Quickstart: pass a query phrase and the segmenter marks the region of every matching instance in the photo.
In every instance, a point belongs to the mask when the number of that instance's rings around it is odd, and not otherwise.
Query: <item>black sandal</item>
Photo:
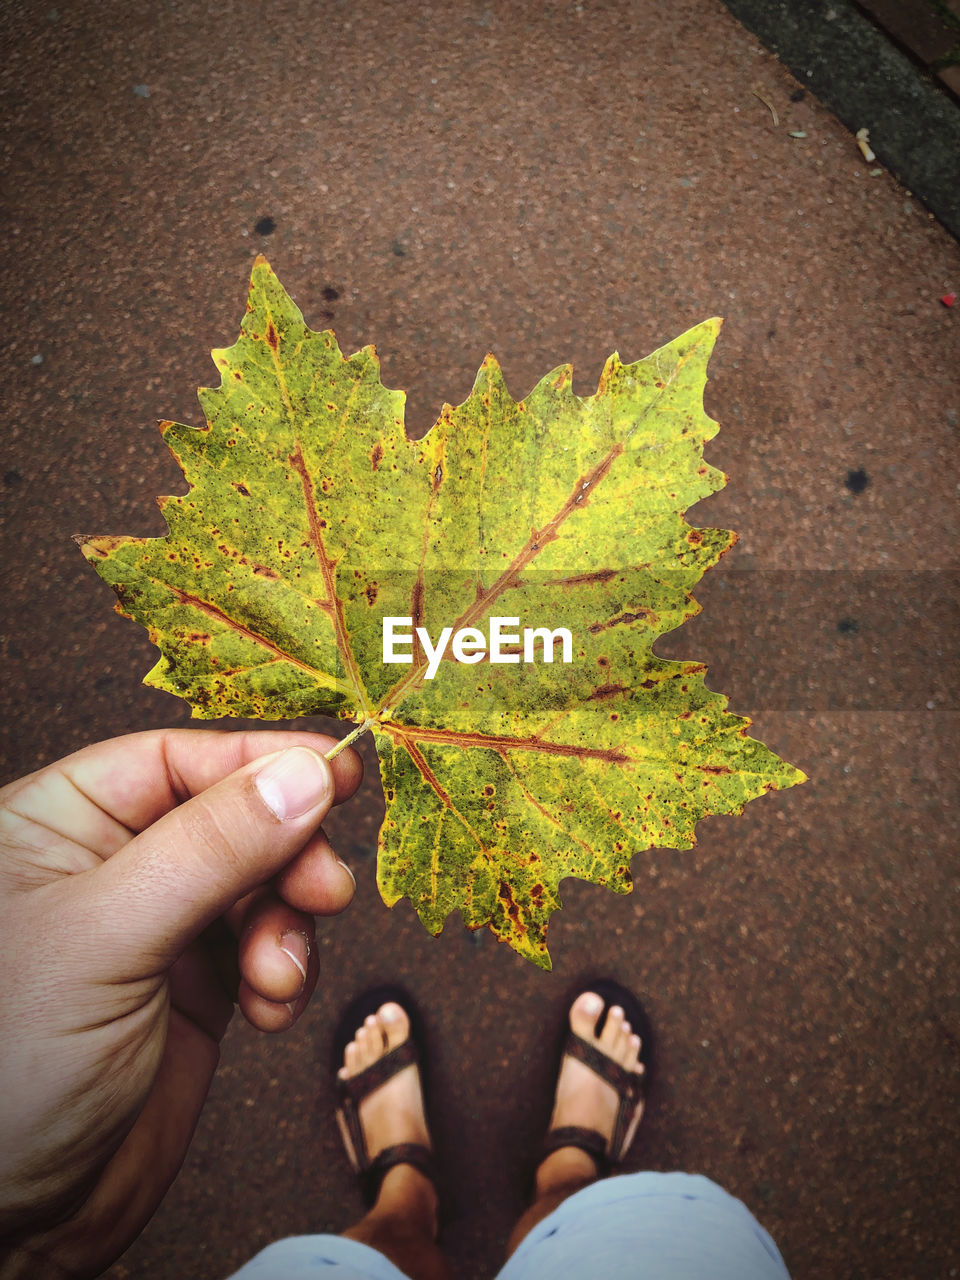
[[[645,1100],[649,1089],[652,1064],[652,1039],[649,1021],[641,1003],[633,993],[615,981],[598,979],[581,983],[568,999],[565,1012],[566,1026],[557,1074],[558,1079],[564,1056],[568,1055],[583,1063],[614,1088],[620,1098],[612,1136],[608,1138],[597,1130],[581,1126],[568,1125],[549,1130],[544,1140],[538,1165],[552,1152],[567,1146],[577,1147],[589,1155],[596,1165],[599,1177],[604,1177],[625,1158],[628,1147],[627,1139],[638,1108]],[[626,1070],[593,1045],[573,1032],[569,1025],[569,1009],[580,994],[589,991],[596,992],[605,1001],[595,1024],[594,1035],[599,1037],[605,1023],[608,1011],[614,1005],[621,1007],[633,1033],[641,1037],[639,1060],[645,1070],[640,1074]]]
[[[358,1177],[367,1207],[373,1207],[385,1174],[396,1165],[409,1164],[416,1168],[438,1188],[437,1172],[432,1150],[422,1143],[395,1144],[385,1148],[371,1159],[368,1154],[366,1140],[359,1114],[359,1108],[362,1101],[409,1065],[416,1065],[420,1073],[421,1091],[424,1087],[421,1048],[424,1042],[421,1021],[415,1005],[404,989],[391,985],[383,985],[369,990],[351,1002],[341,1017],[335,1033],[333,1051],[339,1103],[336,1116],[348,1158]],[[357,1075],[345,1079],[339,1076],[339,1069],[343,1066],[345,1049],[370,1014],[375,1014],[388,1001],[401,1005],[410,1020],[410,1033],[408,1038]]]

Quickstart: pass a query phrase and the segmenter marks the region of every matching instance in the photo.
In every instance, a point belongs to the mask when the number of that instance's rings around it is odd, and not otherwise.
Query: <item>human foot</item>
[[[554,1108],[545,1144],[546,1154],[537,1171],[537,1192],[542,1195],[556,1187],[574,1181],[590,1181],[623,1158],[632,1143],[643,1112],[644,1065],[641,1061],[642,1046],[641,1037],[628,1020],[622,1005],[611,1001],[598,1036],[595,1029],[606,1002],[601,994],[589,990],[581,993],[570,1008],[569,1023],[572,1035],[568,1036],[557,1082]]]
[[[372,1204],[382,1190],[394,1195],[403,1188],[423,1193],[427,1191],[435,1209],[430,1138],[426,1120],[416,1045],[411,1034],[410,1018],[400,1003],[387,1000],[360,1022],[344,1050],[342,1064],[337,1073],[340,1098],[337,1120],[351,1166],[361,1175],[368,1201]]]

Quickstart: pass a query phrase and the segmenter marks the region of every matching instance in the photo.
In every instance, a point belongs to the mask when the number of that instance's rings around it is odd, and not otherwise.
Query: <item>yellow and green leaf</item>
[[[189,700],[196,717],[334,715],[374,731],[387,805],[379,842],[378,883],[388,905],[408,896],[431,933],[456,909],[470,928],[484,925],[532,961],[547,968],[546,925],[567,875],[629,892],[631,857],[650,846],[690,848],[696,822],[707,813],[739,813],[750,798],[803,781],[804,775],[745,734],[749,720],[727,713],[725,696],[705,689],[703,665],[655,657],[653,642],[699,611],[690,591],[735,540],[733,532],[688,526],[682,513],[726,482],[703,458],[703,446],[718,430],[702,409],[706,367],[721,322],[708,320],[635,364],[609,357],[594,396],[574,396],[569,365],[553,370],[519,403],[510,396],[495,358],[485,358],[470,396],[415,443],[404,434],[404,393],[384,388],[372,346],[344,359],[331,332],[312,332],[264,259],[256,262],[240,336],[234,347],[213,352],[222,384],[200,392],[205,428],[166,423],[161,428],[189,483],[186,494],[160,499],[169,532],[164,538],[93,537],[80,540],[83,553],[118,594],[120,611],[146,626],[161,655],[145,682]],[[444,627],[485,629],[494,616],[519,619],[513,630],[566,627],[573,637],[573,662],[460,663],[447,654],[431,680],[419,641],[407,666],[383,663],[382,619],[407,616],[435,641]]]

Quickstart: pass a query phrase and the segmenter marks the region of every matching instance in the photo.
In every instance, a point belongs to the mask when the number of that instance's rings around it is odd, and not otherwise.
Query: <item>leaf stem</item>
[[[330,761],[362,734],[373,726],[377,722],[372,718],[367,718],[357,727],[337,743],[326,754],[325,758]]]

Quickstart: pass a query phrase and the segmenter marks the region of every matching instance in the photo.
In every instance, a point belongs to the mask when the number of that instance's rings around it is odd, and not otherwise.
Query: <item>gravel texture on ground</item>
[[[557,363],[573,361],[577,393],[589,394],[610,351],[633,361],[707,316],[725,316],[706,401],[722,429],[706,453],[731,482],[688,518],[738,530],[741,543],[696,592],[705,612],[657,646],[662,655],[699,659],[764,742],[810,774],[809,784],[753,802],[742,817],[704,820],[696,850],[637,856],[632,896],[571,882],[550,933],[555,969],[549,976],[454,920],[433,940],[404,903],[389,913],[375,892],[375,838],[383,805],[372,751],[361,796],[330,823],[330,835],[360,880],[355,906],[319,928],[324,970],[314,1003],[295,1033],[270,1039],[236,1023],[186,1165],[155,1219],[110,1277],[221,1277],[275,1237],[344,1227],[362,1208],[334,1127],[327,1046],[338,1011],[363,986],[387,978],[407,983],[425,1007],[433,1067],[430,1103],[448,1196],[443,1236],[463,1278],[491,1277],[524,1198],[532,1155],[549,1113],[556,1032],[568,987],[582,972],[610,973],[645,999],[657,1034],[657,1087],[629,1166],[705,1172],[745,1200],[778,1241],[795,1277],[929,1279],[957,1268],[958,1076],[955,514],[960,309],[939,302],[960,280],[958,244],[888,172],[872,173],[847,129],[715,0],[392,5],[385,0],[165,3],[78,0],[53,7],[7,3],[3,71],[5,409],[0,496],[4,781],[97,739],[151,726],[188,724],[188,707],[138,683],[155,658],[144,631],[110,612],[113,598],[69,540],[75,532],[162,534],[154,495],[184,488],[155,421],[199,422],[194,388],[216,379],[208,350],[233,342],[255,253],[263,251],[314,327],[333,326],[345,352],[376,342],[386,385],[408,389],[408,429],[422,434],[446,401],[462,401],[487,350],[495,351],[517,397]]]

